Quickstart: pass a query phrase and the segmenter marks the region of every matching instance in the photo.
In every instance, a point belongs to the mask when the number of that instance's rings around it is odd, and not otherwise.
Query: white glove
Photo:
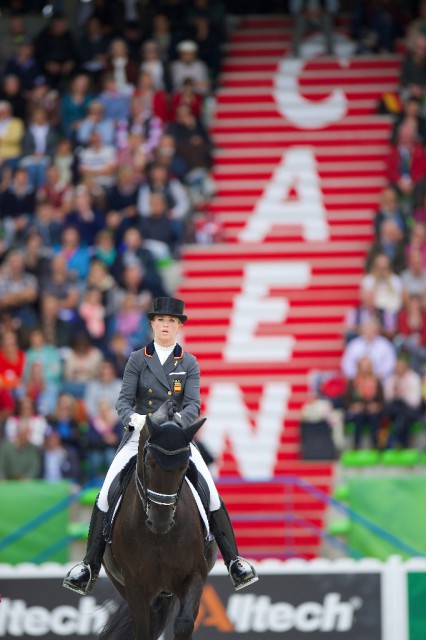
[[[129,428],[132,427],[136,430],[140,432],[143,428],[145,424],[146,418],[146,416],[141,414],[133,413],[130,417],[129,424]]]

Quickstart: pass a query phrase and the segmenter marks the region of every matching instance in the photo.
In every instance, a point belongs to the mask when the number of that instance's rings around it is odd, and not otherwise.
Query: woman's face
[[[155,316],[151,323],[155,341],[162,346],[171,346],[175,344],[177,337],[182,325],[179,319],[171,316],[163,315],[165,316]]]

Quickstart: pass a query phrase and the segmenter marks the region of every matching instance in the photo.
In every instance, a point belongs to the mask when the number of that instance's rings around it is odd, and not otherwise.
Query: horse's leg
[[[181,606],[174,623],[174,640],[191,640],[195,622],[201,599],[204,581],[199,573],[194,573],[187,581],[182,590],[182,595],[180,598]]]
[[[143,593],[138,589],[137,585],[133,585],[130,587],[126,583],[126,599],[128,603],[132,618],[135,636],[135,640],[151,640],[149,630],[149,604],[147,603]]]

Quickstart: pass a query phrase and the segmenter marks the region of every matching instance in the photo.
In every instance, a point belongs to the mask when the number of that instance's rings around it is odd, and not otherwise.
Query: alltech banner
[[[353,561],[335,562],[321,561],[319,566],[301,560],[284,563],[270,561],[258,564],[260,579],[255,585],[239,592],[234,592],[222,565],[218,566],[209,578],[204,591],[195,636],[199,640],[268,640],[281,638],[291,640],[305,639],[318,640],[388,640],[384,634],[382,616],[382,565],[374,560],[362,566]],[[19,638],[24,640],[36,637],[51,640],[63,637],[73,640],[84,638],[93,639],[117,606],[116,594],[106,578],[100,579],[92,595],[81,597],[61,587],[66,569],[61,565],[30,568],[28,564],[16,567],[0,566],[0,638]],[[173,637],[166,632],[165,640]]]

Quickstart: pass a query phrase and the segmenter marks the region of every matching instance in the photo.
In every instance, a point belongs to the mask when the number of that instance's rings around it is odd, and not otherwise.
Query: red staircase
[[[207,422],[202,437],[218,456],[218,475],[227,482],[220,487],[234,519],[241,550],[255,557],[261,555],[314,557],[319,551],[320,536],[315,529],[323,525],[324,503],[296,486],[267,478],[297,476],[328,493],[331,489],[333,465],[300,461],[299,413],[308,395],[308,375],[313,370],[338,369],[342,348],[341,327],[347,307],[356,304],[366,251],[372,239],[372,217],[381,191],[390,129],[389,118],[375,114],[382,92],[397,89],[400,63],[397,56],[341,59],[317,56],[303,63],[286,57],[292,27],[287,17],[244,17],[230,40],[217,95],[217,106],[211,132],[216,147],[214,173],[218,193],[208,208],[224,228],[225,242],[219,245],[186,247],[183,256],[183,282],[178,293],[185,299],[190,320],[185,329],[185,346],[199,358]],[[278,438],[262,419],[283,412]],[[275,404],[263,407],[262,398],[268,385],[276,392]],[[285,311],[268,313],[268,303],[285,305]],[[288,339],[288,357],[275,357]],[[324,105],[323,123],[317,123],[317,107]],[[267,340],[265,350],[255,347],[259,340]],[[333,99],[340,104],[340,115],[336,115]],[[253,315],[259,320],[248,330]],[[274,462],[267,464],[273,447]],[[246,341],[249,334],[253,336],[252,345]]]

